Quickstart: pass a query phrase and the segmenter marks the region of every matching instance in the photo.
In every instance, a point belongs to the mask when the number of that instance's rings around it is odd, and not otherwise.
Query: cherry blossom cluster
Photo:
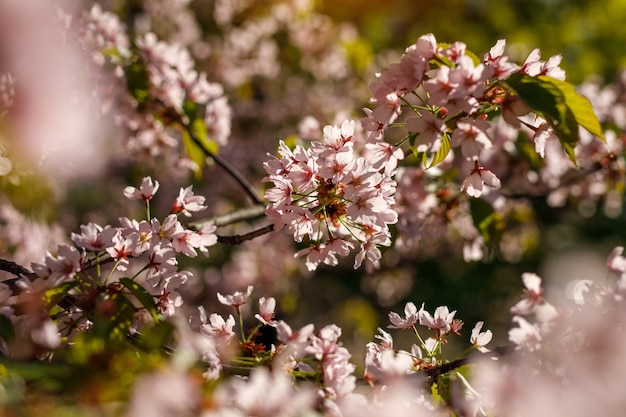
[[[184,302],[177,289],[193,276],[191,272],[179,270],[177,255],[196,257],[199,251],[208,257],[208,248],[217,242],[214,224],[206,223],[198,230],[191,230],[184,227],[178,219],[180,213],[187,216],[205,209],[204,197],[194,194],[191,187],[181,189],[172,206],[172,211],[162,222],[155,217],[139,221],[125,217],[120,218],[118,227],[106,226],[90,223],[81,226],[80,233],[71,233],[71,239],[74,245],[60,244],[54,254],[48,252],[43,263],[32,263],[33,276],[23,276],[17,280],[13,291],[7,284],[2,284],[4,312],[11,316],[18,313],[14,307],[25,300],[47,291],[63,288],[72,289],[69,293],[73,300],[56,325],[60,334],[69,335],[76,329],[88,329],[91,325],[89,314],[101,295],[103,304],[111,296],[125,290],[120,283],[120,279],[130,279],[142,287],[154,300],[156,310],[164,317],[171,317]],[[147,207],[159,187],[159,183],[145,176],[139,188],[127,187],[123,194],[130,199],[143,201]],[[61,340],[53,337],[57,332],[54,321],[48,319],[40,322],[44,328],[49,341],[42,346],[57,347]],[[150,318],[142,308],[138,308],[136,318],[138,326]],[[34,335],[32,341],[39,344]],[[33,332],[42,330],[36,327]]]
[[[279,147],[280,158],[273,157],[263,165],[268,175],[265,180],[273,183],[273,187],[267,190],[265,197],[271,202],[265,213],[274,220],[276,230],[286,226],[293,235],[296,242],[302,242],[306,236],[310,245],[296,254],[298,256],[307,255],[307,269],[314,270],[321,263],[333,266],[338,263],[337,256],[347,256],[358,244],[359,250],[353,267],[358,268],[365,259],[377,268],[381,255],[378,246],[389,246],[391,242],[388,225],[397,222],[397,213],[391,208],[396,185],[392,177],[399,159],[404,157],[399,149],[377,143],[372,144],[379,151],[368,158],[361,156],[355,148],[360,142],[355,139],[355,121],[344,121],[340,127],[328,125],[324,129],[324,142],[312,142],[310,149],[298,144],[292,151],[282,140]]]
[[[453,334],[459,335],[464,323],[459,319],[455,318],[456,311],[450,312],[447,306],[437,307],[432,315],[425,309],[423,303],[419,311],[413,302],[409,302],[405,305],[404,317],[395,312],[389,312],[390,329],[412,330],[416,334],[417,342],[412,345],[409,351],[394,348],[393,336],[381,328],[378,328],[377,342],[367,343],[365,361],[365,379],[372,383],[377,382],[385,384],[390,384],[406,375],[433,368],[443,363],[442,348],[447,343],[447,337]],[[493,336],[491,330],[481,331],[485,322],[478,321],[472,331],[470,337],[471,348],[485,353],[490,351],[485,347],[491,340]],[[423,339],[418,330],[418,325],[435,333],[431,336]]]
[[[509,330],[509,340],[517,350],[497,361],[487,360],[479,362],[472,380],[473,393],[468,397],[469,408],[475,413],[493,412],[497,414],[542,415],[554,414],[583,415],[599,411],[607,415],[619,415],[625,403],[617,390],[610,388],[622,380],[622,376],[615,372],[624,367],[623,352],[626,342],[624,331],[620,324],[624,318],[624,282],[626,271],[626,259],[623,255],[624,247],[618,246],[611,251],[606,261],[608,276],[598,281],[596,276],[571,282],[571,303],[555,307],[545,299],[541,277],[532,273],[522,274],[524,293],[521,298],[511,309],[515,326]],[[603,385],[602,393],[592,405],[581,399],[596,388]],[[533,398],[531,403],[522,399]]]
[[[219,303],[235,308],[236,318],[231,314],[225,318],[215,312],[207,317],[204,308],[200,307],[198,316],[191,316],[190,323],[203,338],[203,342],[197,344],[203,361],[208,365],[204,377],[210,379],[218,379],[225,363],[232,362],[237,354],[241,355],[235,363],[251,366],[261,363],[271,366],[273,373],[267,374],[255,369],[248,380],[222,386],[216,395],[218,406],[223,407],[233,407],[242,412],[251,412],[250,406],[256,405],[255,412],[261,415],[276,415],[277,410],[292,409],[295,405],[311,407],[317,403],[328,415],[341,416],[346,408],[365,402],[364,397],[355,393],[356,386],[355,365],[349,362],[352,355],[340,342],[341,330],[337,325],[328,325],[315,332],[312,323],[296,331],[284,321],[275,319],[276,300],[272,297],[258,299],[258,313],[254,315],[258,323],[247,335],[244,329],[242,306],[248,302],[254,288],[249,285],[246,290],[224,295],[217,293]],[[226,393],[254,391],[258,378],[266,382],[271,375],[281,387],[289,375],[293,378],[316,379],[318,387],[304,386],[298,399],[285,402],[273,401],[257,404],[257,395],[250,392],[251,397],[245,399],[222,395]],[[275,329],[277,342],[271,345],[265,345],[256,340],[262,325]],[[236,322],[239,322],[239,346],[234,346],[237,336]],[[228,350],[227,345],[236,348]]]
[[[225,146],[230,135],[231,125],[231,110],[220,84],[208,81],[205,73],[199,73],[195,68],[195,61],[186,49],[178,45],[160,41],[154,33],[147,33],[132,40],[128,38],[127,30],[116,15],[102,10],[98,5],[94,5],[78,24],[78,41],[86,51],[92,54],[94,62],[99,68],[98,76],[100,80],[98,90],[105,112],[113,108],[115,122],[128,131],[127,147],[133,155],[161,156],[171,159],[172,151],[181,149],[181,133],[198,119],[206,129],[207,138]],[[174,162],[193,167],[189,160],[179,156]]]
[[[373,95],[371,101],[377,105],[373,110],[365,109],[367,116],[363,121],[363,127],[375,136],[382,136],[387,129],[398,125],[399,116],[408,108],[410,115],[404,115],[401,125],[405,128],[416,152],[433,156],[431,166],[440,163],[445,158],[450,147],[459,148],[462,158],[472,162],[472,166],[460,189],[475,198],[485,193],[484,185],[496,189],[500,188],[500,180],[494,173],[481,165],[480,158],[488,156],[494,145],[494,138],[490,132],[491,124],[487,119],[495,110],[499,110],[507,123],[516,128],[521,128],[519,117],[527,114],[531,111],[519,98],[509,93],[499,82],[518,72],[531,76],[546,75],[563,80],[566,74],[559,67],[561,57],[557,55],[545,62],[540,60],[540,53],[537,49],[532,52],[521,67],[511,62],[504,53],[505,41],[501,39],[479,62],[466,52],[466,45],[460,42],[439,46],[431,33],[419,38],[414,45],[407,48],[400,61],[379,74],[377,80],[370,85]],[[547,122],[536,119],[536,130],[551,132]]]

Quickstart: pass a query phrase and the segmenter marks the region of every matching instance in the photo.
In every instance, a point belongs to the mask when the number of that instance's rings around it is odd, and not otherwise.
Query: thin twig
[[[22,276],[29,276],[33,274],[33,273],[24,267],[12,261],[7,260],[3,259],[0,259],[0,270],[8,272],[14,275],[18,278]]]
[[[266,207],[262,205],[255,205],[255,206],[238,209],[229,213],[208,219],[199,220],[189,223],[188,227],[199,229],[206,223],[211,223],[218,227],[234,224],[239,222],[259,219],[264,216]]]
[[[245,234],[228,236],[218,235],[218,242],[224,244],[237,245],[265,234],[271,233],[274,229],[274,223],[264,227],[250,232]]]
[[[428,369],[423,370],[427,376],[432,379],[459,368],[469,363],[474,363],[479,358],[500,358],[510,354],[515,351],[514,346],[501,346],[493,349],[489,352],[485,353],[480,353],[475,351],[462,358],[454,360],[450,362]]]
[[[181,124],[185,129],[194,143],[200,147],[206,156],[210,157],[214,162],[225,170],[229,175],[235,179],[255,204],[261,205],[265,204],[263,198],[259,195],[257,193],[250,183],[244,178],[242,174],[227,161],[218,155],[214,153],[198,138],[189,125],[181,120],[179,120]]]

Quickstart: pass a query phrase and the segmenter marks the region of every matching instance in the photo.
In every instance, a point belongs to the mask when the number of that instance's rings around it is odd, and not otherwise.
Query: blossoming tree
[[[503,243],[517,232],[509,228],[529,199],[543,197],[555,206],[572,197],[621,202],[624,182],[623,104],[616,96],[609,106],[589,84],[578,89],[567,82],[558,54],[543,61],[537,48],[520,64],[508,56],[502,39],[481,57],[469,51],[464,43],[440,44],[432,33],[421,36],[395,61],[378,72],[369,86],[370,101],[360,114],[351,110],[360,104],[338,99],[317,111],[335,122],[321,128],[319,119],[290,108],[286,113],[271,113],[277,102],[255,108],[271,126],[296,118],[297,130],[277,140],[267,154],[244,144],[229,154],[230,137],[247,130],[246,116],[256,123],[244,98],[229,100],[237,90],[264,90],[249,79],[278,77],[276,37],[287,36],[301,58],[299,69],[319,80],[335,77],[334,83],[356,74],[329,34],[355,42],[356,37],[297,2],[277,2],[263,18],[251,19],[245,29],[234,26],[238,3],[216,1],[213,17],[222,37],[185,43],[181,22],[178,41],[161,39],[154,31],[127,27],[117,16],[97,5],[77,12],[10,2],[0,6],[2,32],[20,37],[2,36],[0,53],[8,58],[0,69],[1,150],[0,175],[18,185],[43,174],[59,187],[78,171],[64,171],[75,150],[64,141],[68,160],[58,159],[58,149],[45,149],[52,157],[40,158],[36,144],[44,129],[57,127],[63,138],[86,131],[67,118],[82,110],[95,122],[116,128],[100,154],[133,169],[137,182],[120,184],[110,199],[124,203],[79,225],[64,238],[61,230],[44,226],[37,240],[31,224],[5,199],[2,217],[22,227],[0,230],[11,248],[0,261],[5,278],[0,285],[0,410],[36,415],[50,409],[92,415],[296,416],[301,415],[587,415],[593,411],[615,416],[624,408],[622,397],[603,385],[620,387],[625,339],[621,327],[626,260],[619,245],[606,258],[607,281],[578,281],[571,305],[554,305],[543,292],[543,279],[533,271],[521,275],[525,293],[509,310],[513,320],[505,346],[491,346],[494,335],[481,319],[465,337],[465,351],[450,357],[447,349],[464,330],[461,310],[406,301],[403,314],[392,311],[358,358],[342,343],[340,326],[289,323],[280,314],[280,289],[257,282],[240,285],[245,273],[235,265],[251,261],[248,255],[221,263],[220,248],[262,241],[257,262],[276,276],[291,268],[301,278],[324,266],[337,267],[348,257],[353,268],[371,272],[385,266],[385,257],[411,258],[418,247],[427,252],[444,239],[466,262],[485,259],[494,253],[513,259]],[[27,62],[47,62],[46,50],[25,50],[28,41],[46,39],[74,66],[53,68],[51,79],[68,89],[67,109],[49,108],[37,96],[59,92],[39,84]],[[313,91],[300,97],[307,112],[319,105]],[[191,17],[184,1],[171,12],[184,23]],[[46,22],[28,37],[19,22]],[[219,274],[202,274],[217,251]],[[292,88],[298,88],[306,78],[289,73]],[[43,244],[39,260],[28,259],[36,245]],[[157,2],[148,16],[159,22]],[[222,282],[220,291],[212,291],[210,280]],[[40,174],[31,174],[36,159],[42,168]],[[204,72],[197,62],[213,60]],[[84,75],[67,77],[68,68]],[[256,168],[241,164],[247,157]],[[247,229],[228,228],[243,223]]]

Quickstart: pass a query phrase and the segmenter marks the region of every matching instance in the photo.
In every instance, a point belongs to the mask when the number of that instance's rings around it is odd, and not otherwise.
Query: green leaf
[[[431,168],[443,161],[447,156],[451,148],[449,136],[446,132],[442,137],[441,144],[439,149],[434,156],[433,159],[427,169]]]
[[[146,309],[151,315],[155,323],[159,321],[158,318],[158,310],[153,296],[142,286],[136,282],[129,278],[125,277],[119,279],[120,284],[129,290]]]
[[[481,235],[486,246],[491,249],[495,249],[499,244],[505,226],[503,216],[495,210],[489,203],[482,199],[478,198],[469,199],[470,207],[470,211],[474,225]]]
[[[147,351],[159,351],[170,342],[175,329],[174,325],[170,322],[166,321],[161,321],[152,326],[145,327],[137,338],[137,342],[140,346],[142,348]]]
[[[574,149],[579,141],[579,125],[604,141],[603,131],[599,122],[588,99],[578,93],[571,84],[548,76],[541,76],[533,77],[519,73],[515,73],[506,82],[525,103],[536,113],[543,117],[552,127],[569,157],[576,164]]]
[[[15,331],[11,321],[7,316],[0,315],[0,338],[6,342],[12,341],[15,336]]]
[[[189,158],[197,165],[197,169],[195,171],[195,175],[197,179],[201,178],[204,165],[207,157],[209,156],[205,149],[212,154],[217,154],[219,151],[219,145],[214,140],[210,140],[207,136],[207,132],[206,125],[203,119],[197,118],[192,121],[190,129],[191,133],[185,129],[183,131],[183,145]]]
[[[92,319],[93,325],[87,334],[91,337],[98,339],[106,344],[112,343],[122,343],[126,341],[127,334],[129,329],[132,325],[135,317],[136,308],[124,294],[115,294],[98,301],[96,312]]]
[[[81,284],[77,279],[73,281],[68,281],[56,287],[51,288],[46,290],[42,299],[49,309],[50,308],[57,304],[68,294],[70,290]]]
[[[539,76],[540,79],[553,84],[563,93],[566,104],[572,112],[578,124],[592,134],[605,141],[603,130],[590,102],[586,97],[580,94],[575,90],[574,86],[566,82],[546,76]]]
[[[148,72],[144,63],[139,61],[140,62],[134,62],[124,68],[125,75],[128,90],[138,103],[140,109],[144,106],[149,97],[150,82]]]

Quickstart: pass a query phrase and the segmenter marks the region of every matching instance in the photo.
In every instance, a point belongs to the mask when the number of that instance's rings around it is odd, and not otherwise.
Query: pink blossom
[[[191,216],[191,212],[198,212],[206,209],[207,208],[204,204],[205,200],[205,197],[199,195],[195,195],[192,190],[192,185],[185,188],[181,188],[178,196],[173,204],[172,213],[176,214],[181,213],[187,217]]]
[[[236,291],[236,292],[230,295],[225,296],[218,292],[217,297],[220,303],[226,305],[232,306],[237,308],[246,303],[251,294],[253,290],[253,286],[249,285],[245,292]]]
[[[452,147],[456,147],[461,146],[462,153],[464,157],[470,160],[479,156],[482,150],[487,150],[492,148],[492,142],[486,132],[490,127],[490,123],[482,120],[467,119],[457,123],[457,128],[452,134],[450,143]]]
[[[260,313],[254,316],[262,323],[266,325],[275,327],[277,323],[274,319],[275,313],[276,301],[273,297],[269,297],[267,300],[264,296],[259,299],[259,309]]]
[[[521,68],[518,65],[510,62],[508,57],[504,55],[504,50],[507,42],[503,39],[499,39],[496,43],[485,56],[484,59],[485,65],[492,66],[494,67],[494,76],[501,80],[505,79]]]
[[[208,247],[216,244],[218,240],[218,236],[214,233],[217,228],[212,222],[205,222],[202,226],[197,232],[197,234],[200,238],[198,249],[206,256],[210,255],[209,254]]]
[[[276,324],[277,338],[280,342],[293,344],[296,348],[303,346],[313,334],[314,326],[313,324],[306,325],[299,330],[295,332],[292,329],[287,323],[280,319]]]
[[[540,350],[542,338],[538,328],[520,316],[514,316],[512,320],[519,325],[509,330],[509,340],[520,348],[525,348],[531,351]]]
[[[476,161],[474,170],[472,170],[462,183],[461,190],[462,191],[473,197],[478,198],[483,194],[483,184],[485,184],[492,188],[496,189],[500,188],[500,180],[489,170],[479,165],[478,161]]]
[[[449,312],[448,306],[440,306],[435,309],[434,316],[431,316],[426,310],[420,309],[419,320],[420,325],[425,326],[432,330],[437,330],[440,335],[448,333],[451,329],[456,311]]]
[[[430,150],[435,151],[439,149],[443,133],[447,131],[447,128],[443,120],[428,112],[418,112],[418,117],[411,117],[406,120],[406,129],[411,132],[419,132],[415,140],[415,144],[418,152],[425,152]]]
[[[537,274],[531,273],[522,273],[522,279],[525,289],[525,294],[523,298],[510,309],[511,313],[518,315],[527,315],[535,312],[539,304],[543,303],[542,295],[543,291],[541,284],[542,280]]]
[[[305,116],[301,121],[298,126],[299,135],[302,139],[309,140],[313,140],[319,136],[321,132],[320,125],[318,120],[312,116]]]
[[[86,225],[81,225],[81,234],[72,233],[71,235],[72,239],[79,247],[96,252],[104,250],[109,247],[113,246],[113,237],[119,233],[119,230],[106,225],[105,228],[93,223],[90,223]]]
[[[611,252],[607,258],[606,263],[608,269],[612,272],[616,273],[623,276],[626,272],[626,257],[622,256],[624,250],[624,246],[616,246]]]
[[[138,234],[133,234],[127,237],[124,237],[119,233],[113,237],[112,242],[114,244],[106,249],[107,253],[117,262],[116,267],[119,271],[126,271],[129,264],[129,258],[132,257],[135,252],[135,247],[137,246]]]
[[[172,235],[172,248],[177,252],[185,254],[187,256],[192,258],[197,256],[195,249],[201,246],[202,242],[201,236],[197,233],[191,230],[182,230]]]
[[[484,347],[491,341],[493,335],[489,329],[484,332],[480,332],[484,323],[483,321],[479,321],[472,330],[470,338],[470,341],[474,347],[478,350],[483,353],[489,352],[489,349]]]
[[[45,263],[50,273],[48,278],[54,286],[58,285],[64,281],[72,278],[77,273],[81,271],[84,263],[84,255],[80,253],[73,247],[65,245],[59,245],[57,249],[57,255],[55,256],[49,253],[46,255]]]
[[[159,187],[159,181],[153,181],[151,177],[144,177],[142,181],[139,189],[129,186],[124,189],[124,196],[129,199],[136,200],[142,200],[146,203],[153,198],[154,194],[158,191]]]
[[[420,316],[422,310],[418,311],[414,303],[409,302],[405,305],[404,312],[404,318],[400,317],[397,313],[391,311],[388,315],[391,325],[387,326],[390,328],[403,329],[408,329],[413,327],[417,323]]]

